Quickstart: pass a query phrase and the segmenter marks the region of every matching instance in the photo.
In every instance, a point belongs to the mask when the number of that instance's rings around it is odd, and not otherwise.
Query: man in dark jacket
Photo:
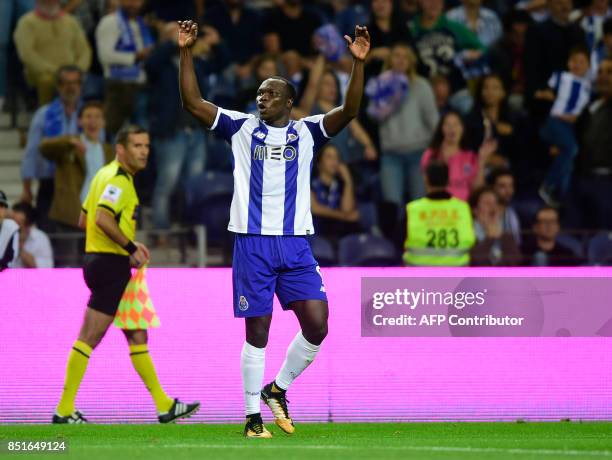
[[[577,161],[577,172],[571,194],[571,205],[568,210],[567,225],[576,228],[599,229],[612,229],[612,161],[612,56],[603,60],[599,66],[596,87],[597,93],[600,97],[584,111],[578,122],[580,152]]]
[[[206,161],[206,141],[204,131],[195,119],[181,108],[178,81],[178,22],[167,23],[163,32],[160,43],[151,53],[145,62],[145,67],[151,88],[150,105],[150,116],[151,132],[155,135],[153,143],[157,172],[157,177],[152,199],[154,225],[156,229],[165,230],[170,228],[169,200],[179,182],[183,182],[199,174],[204,170]],[[227,54],[217,31],[211,27],[204,27],[202,36],[194,46],[195,64],[200,86],[206,88],[206,79],[211,73],[221,70],[228,61]],[[165,244],[164,238],[160,237],[160,244]]]
[[[526,98],[527,106],[539,121],[543,121],[550,108],[550,102],[535,100],[534,95],[537,90],[547,89],[547,83],[553,72],[564,70],[567,64],[569,50],[578,45],[586,46],[586,41],[584,33],[580,26],[571,22],[569,16],[572,10],[572,0],[548,0],[548,6],[550,18],[543,22],[534,24],[528,29],[525,44],[524,58],[526,85]]]

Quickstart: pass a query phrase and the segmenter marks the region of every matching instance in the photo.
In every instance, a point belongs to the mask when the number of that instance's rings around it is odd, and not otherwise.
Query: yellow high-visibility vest
[[[470,258],[469,252],[476,241],[470,207],[467,203],[454,197],[447,199],[438,199],[422,198],[408,203],[406,207],[407,215],[407,237],[404,245],[405,251],[403,258],[406,265],[421,266],[469,266]]]

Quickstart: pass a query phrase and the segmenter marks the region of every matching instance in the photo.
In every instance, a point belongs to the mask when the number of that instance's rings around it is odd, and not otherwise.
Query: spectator
[[[573,203],[568,216],[568,220],[573,228],[606,229],[612,229],[612,162],[612,58],[605,58],[599,66],[596,86],[599,99],[589,106],[579,123],[580,154],[577,160],[579,170],[572,195]]]
[[[39,227],[43,230],[49,231],[48,215],[54,193],[54,167],[53,163],[43,158],[38,147],[43,139],[66,135],[78,135],[78,107],[80,103],[81,88],[83,75],[81,70],[74,66],[64,66],[59,69],[56,76],[58,96],[53,102],[38,109],[31,122],[28,134],[28,140],[22,162],[23,191],[21,201],[31,204],[33,200],[32,187],[32,181],[38,179],[38,188],[36,201]]]
[[[426,167],[425,174],[426,197],[410,202],[406,207],[406,235],[403,258],[405,265],[418,266],[467,266],[470,262],[469,252],[475,241],[471,212],[467,203],[450,195],[447,190],[449,182],[449,168],[445,163],[432,162]]]
[[[407,191],[411,200],[422,197],[425,192],[420,162],[423,151],[427,148],[439,119],[433,91],[427,80],[417,75],[416,71],[417,63],[416,55],[408,45],[396,44],[391,49],[391,53],[385,65],[384,70],[405,74],[409,81],[409,89],[398,110],[380,123],[379,132],[382,153],[381,160],[381,180],[384,199],[400,207],[406,202],[405,197]]]
[[[18,223],[20,235],[19,238],[19,258],[15,261],[14,268],[53,268],[53,251],[48,236],[34,225],[35,219],[35,212],[32,206],[27,203],[16,203],[12,208],[14,220]]]
[[[5,0],[0,3],[0,110],[3,110],[4,100],[6,95],[8,70],[7,66],[7,62],[12,24],[14,18],[18,19],[25,14],[34,8],[35,0]]]
[[[239,92],[236,98],[236,110],[257,115],[256,98],[257,91],[262,82],[273,76],[281,74],[277,56],[272,54],[264,53],[254,58],[252,65],[253,70],[251,78],[246,78],[247,82],[246,87]]]
[[[488,52],[489,62],[491,70],[502,78],[504,85],[509,90],[509,101],[512,106],[516,108],[522,108],[524,103],[525,79],[524,59],[525,47],[525,39],[528,27],[532,22],[531,16],[525,10],[513,10],[504,19],[504,34],[502,38],[492,45]]]
[[[451,90],[449,81],[447,77],[442,75],[435,75],[430,78],[430,82],[434,95],[438,111],[439,117],[443,117],[446,113],[452,110],[449,103],[450,98],[451,94]]]
[[[595,80],[600,62],[607,57],[612,57],[612,18],[608,18],[604,23],[602,29],[602,38],[596,45],[591,54],[591,72]]]
[[[61,66],[70,65],[77,66],[82,72],[86,72],[91,64],[91,51],[81,26],[71,15],[64,14],[58,0],[37,0],[35,10],[26,14],[19,20],[14,35],[15,44],[20,58],[24,66],[25,74],[28,83],[36,88],[37,92],[39,105],[45,105],[53,99],[56,73]]]
[[[477,35],[481,43],[487,48],[497,41],[502,36],[502,26],[500,20],[495,11],[482,6],[482,0],[462,0],[463,5],[452,9],[447,12],[447,18],[462,24]]]
[[[179,78],[178,59],[179,49],[177,43],[179,26],[177,22],[172,22],[165,25],[160,44],[154,49],[145,62],[151,88],[151,114],[150,118],[157,172],[157,176],[152,200],[154,225],[156,230],[168,230],[170,226],[170,199],[178,184],[198,175],[205,170],[206,156],[206,143],[205,134],[195,119],[188,113],[182,109],[178,83]],[[193,45],[194,62],[201,89],[206,87],[205,77],[211,73],[222,70],[227,59],[216,52],[221,40],[215,29],[205,26],[206,33]],[[158,245],[165,246],[167,242],[164,235],[160,235]]]
[[[318,14],[304,7],[302,0],[283,0],[278,7],[271,9],[264,18],[263,26],[264,36],[264,49],[268,52],[275,54],[285,51],[296,51],[300,56],[304,57],[313,55],[314,51],[311,40],[315,30],[321,25],[321,20]]]
[[[422,12],[411,21],[411,30],[418,56],[423,65],[421,73],[428,78],[438,74],[446,75],[449,79],[452,94],[451,105],[465,113],[469,110],[471,102],[464,77],[458,63],[473,63],[482,57],[483,46],[476,35],[463,25],[448,19],[444,13],[444,0],[420,0]]]
[[[593,51],[597,45],[603,38],[603,24],[606,19],[612,18],[612,9],[609,4],[609,0],[591,0],[590,3],[582,12],[578,10],[570,15],[571,21],[578,21],[580,26],[584,30],[587,44],[589,51]]]
[[[77,20],[81,26],[87,38],[93,38],[95,31],[95,29],[99,21],[108,11],[110,2],[106,0],[60,0],[64,13],[73,15]]]
[[[495,140],[498,146],[497,153],[504,158],[498,158],[499,163],[505,163],[510,160],[521,151],[521,144],[525,142],[521,130],[521,118],[519,114],[509,108],[507,94],[502,80],[499,76],[492,74],[482,78],[477,87],[474,107],[470,113],[466,116],[465,121],[470,149],[475,151],[486,141]]]
[[[525,52],[524,57],[526,102],[532,116],[538,121],[543,120],[550,108],[550,102],[535,100],[536,91],[546,89],[549,78],[554,72],[563,70],[567,64],[570,49],[577,45],[586,45],[585,34],[579,26],[569,21],[569,15],[572,9],[572,0],[547,0],[548,8],[550,12],[550,18],[541,23],[536,23],[529,27],[525,40]]]
[[[399,5],[401,11],[406,18],[410,20],[419,13],[419,4],[418,0],[400,0]]]
[[[337,148],[331,144],[327,144],[322,149],[317,160],[317,175],[312,179],[311,192],[311,208],[317,233],[334,241],[348,234],[360,232],[361,228],[358,222],[360,217],[356,205],[352,177],[346,164],[342,163]]]
[[[349,0],[330,0],[331,6],[333,11],[332,18],[333,22],[338,29],[341,35],[351,35],[354,31],[355,24],[366,24],[368,21],[369,13],[368,8],[358,2],[353,2]]]
[[[534,97],[554,101],[550,114],[540,132],[542,139],[550,145],[556,146],[559,151],[555,158],[552,166],[549,170],[539,191],[541,198],[550,206],[558,207],[560,200],[564,198],[569,187],[573,169],[574,159],[578,152],[578,147],[574,129],[574,124],[584,108],[589,104],[591,93],[591,85],[589,77],[589,54],[587,48],[577,47],[570,51],[568,62],[568,71],[554,73],[549,81],[550,89],[537,91]]]
[[[146,0],[143,11],[144,15],[148,17],[150,15],[155,21],[159,21],[163,24],[181,20],[189,20],[198,21],[203,13],[206,0],[176,0],[172,1],[164,0]]]
[[[392,0],[371,0],[371,17],[368,27],[371,39],[371,50],[368,56],[368,62],[372,63],[368,69],[368,74],[370,75],[379,73],[384,62],[388,59],[392,46],[398,42],[411,44],[411,35],[407,20],[402,14],[400,10],[396,9]]]
[[[3,191],[0,191],[0,272],[8,267],[12,267],[19,257],[20,240],[19,239],[19,225],[13,220],[8,217],[8,201],[6,195]]]
[[[223,39],[234,61],[236,75],[243,81],[250,72],[249,64],[254,57],[262,51],[262,35],[261,31],[262,23],[260,12],[244,6],[244,0],[225,0],[219,4],[210,8],[206,13],[204,19],[206,23],[215,28]]]
[[[81,206],[87,195],[91,181],[98,170],[114,158],[111,144],[104,144],[100,141],[104,127],[103,105],[98,102],[92,101],[84,104],[79,111],[78,124],[82,131],[81,135],[66,135],[42,139],[39,147],[41,154],[55,165],[55,191],[49,214],[49,218],[54,221],[54,230],[63,233],[74,231],[79,231],[78,222]]]
[[[468,149],[464,134],[464,124],[458,112],[449,111],[440,119],[429,148],[424,153],[421,160],[421,167],[424,172],[431,161],[439,161],[449,166],[449,180],[448,193],[464,201],[468,198],[472,190],[483,183],[484,167],[488,159],[493,153],[496,147],[495,141],[486,141],[481,147],[478,154]]]
[[[106,80],[105,93],[105,117],[107,125],[107,132],[113,137],[126,121],[133,117],[137,118],[143,115],[137,111],[141,102],[146,81],[146,74],[142,65],[152,49],[154,42],[150,30],[139,13],[145,0],[119,0],[120,7],[115,13],[109,14],[102,18],[96,30],[96,39],[99,58],[104,70],[104,75]]]
[[[506,168],[499,168],[492,171],[488,178],[489,184],[498,196],[501,208],[502,231],[511,233],[514,238],[517,245],[521,245],[521,230],[520,221],[517,213],[511,205],[515,191],[515,184],[514,177],[510,169]]]
[[[320,54],[311,70],[308,83],[301,99],[299,106],[293,109],[292,116],[297,119],[316,114],[327,113],[343,103],[339,80],[336,73],[332,69],[324,70],[325,60]],[[330,144],[335,145],[339,153],[342,162],[352,165],[364,159],[369,160],[376,160],[378,153],[371,138],[356,117],[350,122],[348,126],[330,140]]]
[[[523,251],[525,258],[525,265],[530,266],[572,266],[579,265],[581,261],[573,252],[572,250],[560,244],[557,240],[560,230],[559,215],[557,210],[551,207],[545,206],[537,212],[533,229],[535,234],[526,241]]]
[[[516,241],[512,233],[504,228],[503,205],[499,197],[492,188],[484,187],[475,191],[470,198],[470,202],[474,216],[474,229],[477,241],[471,251],[471,266],[509,266],[520,265],[521,255]]]

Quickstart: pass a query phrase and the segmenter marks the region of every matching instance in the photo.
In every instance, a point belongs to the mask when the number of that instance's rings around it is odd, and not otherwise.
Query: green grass
[[[293,436],[285,435],[273,425],[267,425],[274,433],[274,438],[269,440],[242,439],[242,425],[208,425],[204,424],[163,426],[155,425],[26,426],[20,425],[0,426],[0,439],[3,445],[0,458],[75,458],[93,460],[145,459],[150,460],[173,459],[352,459],[417,459],[422,460],[445,459],[581,459],[612,458],[612,423],[461,423],[299,424]],[[59,438],[68,441],[69,453],[62,455],[6,454],[6,440],[50,440]]]

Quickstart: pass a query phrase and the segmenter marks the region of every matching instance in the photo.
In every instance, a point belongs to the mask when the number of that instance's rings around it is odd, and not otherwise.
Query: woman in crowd
[[[317,159],[316,174],[312,180],[311,191],[311,208],[317,233],[334,241],[347,234],[360,232],[359,213],[357,209],[352,178],[348,167],[340,161],[339,151],[333,144],[327,144],[321,151]]]
[[[422,197],[425,191],[420,163],[422,153],[427,148],[439,119],[435,98],[429,82],[416,74],[417,57],[409,45],[398,43],[391,48],[391,53],[385,64],[384,70],[406,75],[409,83],[408,92],[397,109],[379,124],[379,135],[381,147],[381,177],[383,195],[386,201],[390,201],[401,207],[406,203],[406,192],[408,192],[410,201]]]
[[[508,266],[521,265],[521,255],[516,242],[511,232],[504,228],[502,214],[503,208],[499,197],[492,188],[484,187],[475,191],[470,198],[470,204],[472,208],[474,220],[474,229],[477,241],[470,252],[472,266]]]
[[[505,160],[510,161],[513,155],[520,151],[519,147],[520,117],[518,113],[511,111],[508,105],[507,93],[501,77],[495,74],[484,76],[479,84],[477,91],[475,105],[471,113],[467,116],[465,121],[469,146],[474,151],[485,141],[490,140],[496,140],[498,145],[497,153],[502,156]]]
[[[496,140],[487,140],[481,145],[478,154],[469,149],[465,136],[465,128],[460,115],[454,111],[449,111],[442,118],[438,124],[429,149],[425,151],[421,160],[421,167],[423,171],[432,160],[441,161],[447,164],[449,169],[449,184],[448,191],[454,196],[463,200],[467,200],[472,190],[479,186],[483,183],[484,169],[488,160],[497,148]]]

